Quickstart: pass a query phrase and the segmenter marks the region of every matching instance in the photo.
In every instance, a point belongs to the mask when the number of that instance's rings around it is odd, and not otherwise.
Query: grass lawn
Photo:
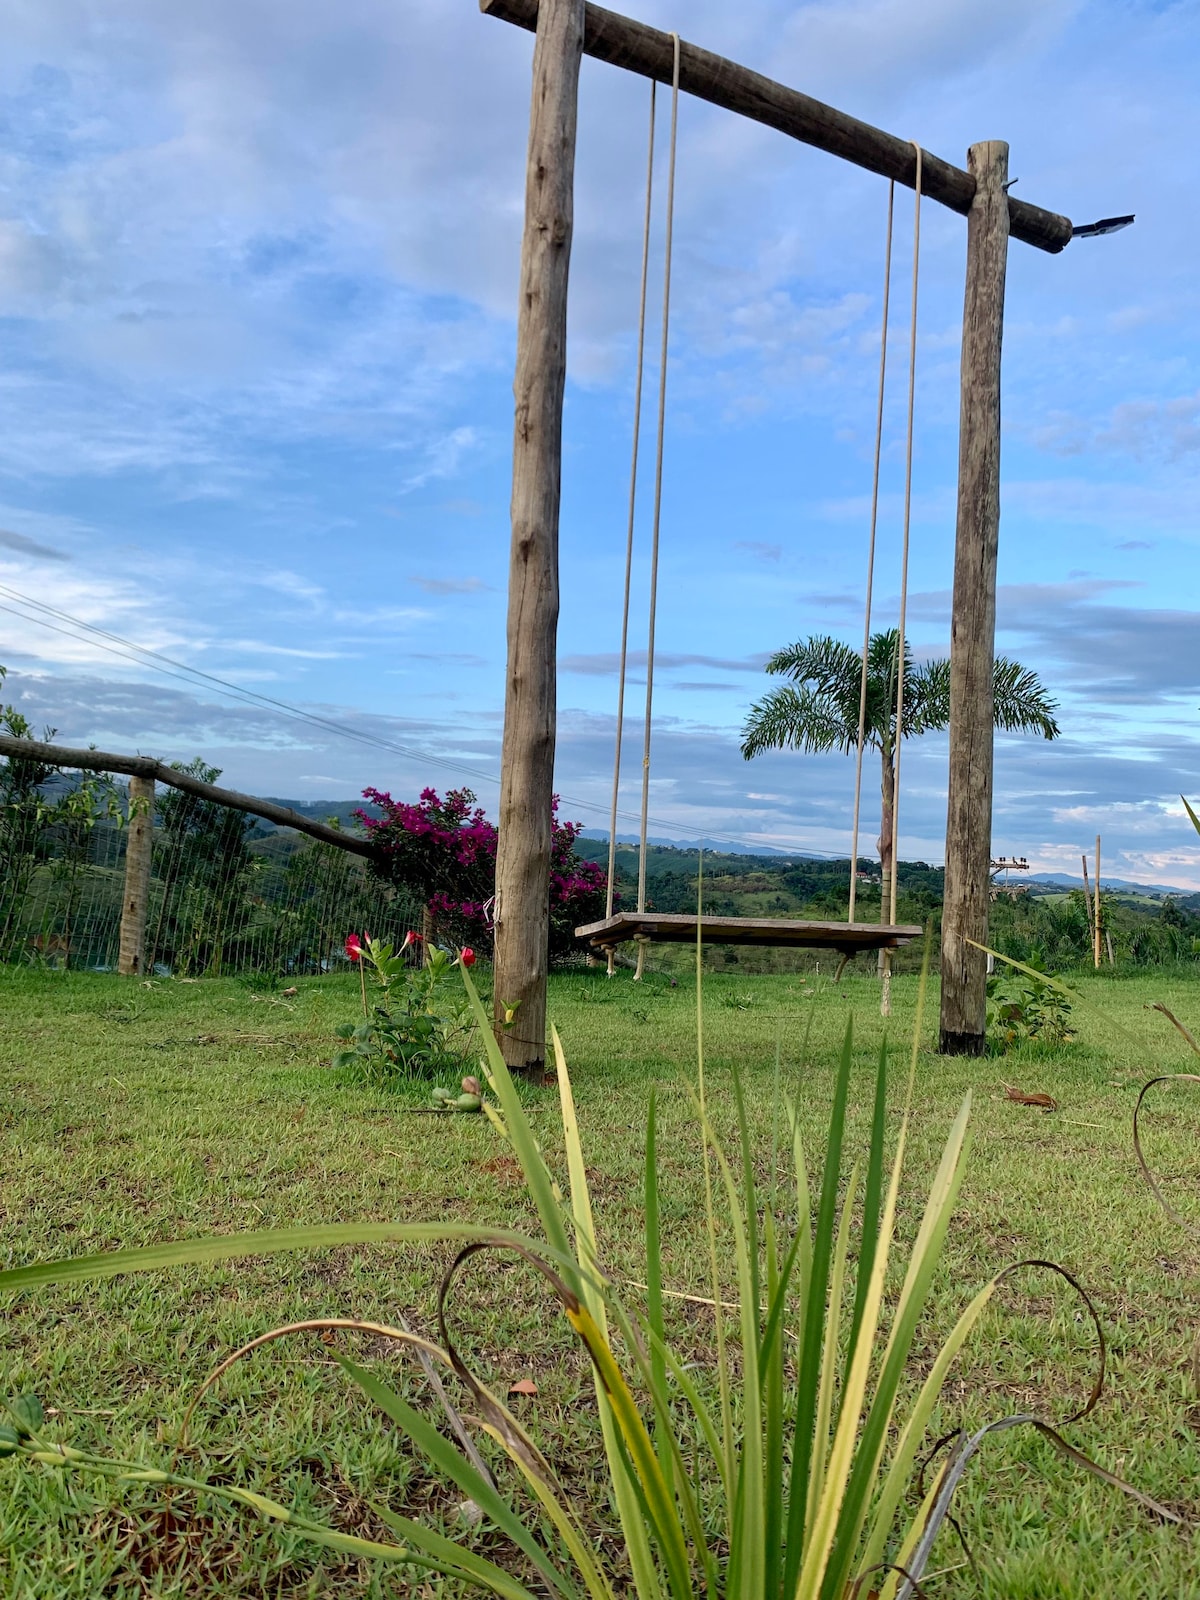
[[[392,1094],[366,1088],[328,1067],[334,1024],[355,1015],[357,984],[341,977],[302,982],[295,1000],[257,997],[239,981],[156,982],[6,970],[0,974],[0,1209],[4,1265],[192,1235],[344,1219],[470,1218],[530,1229],[532,1216],[502,1143],[483,1118],[410,1116],[429,1086]],[[1200,1402],[1191,1373],[1200,1270],[1200,1105],[1182,1086],[1159,1094],[1147,1118],[1147,1152],[1194,1228],[1171,1224],[1138,1176],[1130,1136],[1132,1105],[1145,1078],[1194,1064],[1181,1038],[1145,1004],[1162,999],[1185,1021],[1200,1022],[1200,986],[1185,975],[1081,981],[1077,1041],[1053,1052],[965,1062],[922,1051],[901,1229],[907,1235],[963,1092],[974,1091],[973,1144],[921,1356],[928,1357],[975,1289],[1007,1261],[1048,1256],[1077,1273],[1095,1297],[1111,1342],[1108,1386],[1098,1410],[1067,1432],[1074,1444],[1162,1501],[1200,1518]],[[321,1314],[408,1321],[433,1333],[436,1289],[449,1252],[431,1248],[331,1251],[52,1289],[4,1309],[0,1346],[7,1390],[36,1389],[63,1439],[165,1464],[190,1393],[228,1351],[276,1323]],[[0,1587],[6,1596],[336,1596],[443,1592],[339,1560],[253,1518],[177,1497],[186,1529],[169,1568],[159,1565],[160,1494],[0,1462]],[[571,1061],[607,1266],[616,1277],[643,1278],[640,1162],[648,1094],[659,1096],[668,1284],[704,1295],[699,1165],[687,1091],[694,1067],[694,985],[589,971],[555,978],[551,1004]],[[1197,1536],[1158,1525],[1122,1495],[1072,1468],[1030,1429],[994,1437],[967,1476],[956,1507],[980,1569],[972,1574],[952,1533],[943,1533],[927,1593],[947,1597],[1179,1597],[1200,1594]],[[455,1503],[383,1421],[364,1411],[315,1335],[245,1361],[201,1408],[185,1471],[244,1484],[352,1530],[387,1537],[370,1507],[381,1501],[455,1526]],[[777,1045],[814,1147],[828,1106],[836,1042],[853,1013],[857,1040],[854,1138],[865,1142],[870,1074],[882,1027],[874,981],[719,975],[706,981],[708,1061],[717,1122],[732,1130],[731,1067],[741,1069],[759,1133],[767,1128]],[[524,1267],[490,1257],[466,1272],[456,1304],[458,1342],[492,1384],[532,1376],[539,1395],[516,1404],[602,1533],[607,1521],[589,1373],[548,1296]],[[1064,1418],[1087,1396],[1095,1364],[1089,1326],[1069,1292],[1047,1273],[1014,1280],[961,1357],[944,1394],[937,1432],[1021,1409]],[[702,1371],[711,1356],[711,1318],[702,1308],[676,1304],[671,1317]],[[556,1091],[530,1089],[531,1114],[552,1165],[559,1161]],[[902,1047],[910,1035],[917,980],[898,977],[892,1033]],[[1004,1084],[1053,1093],[1061,1109],[1048,1115],[1004,1099]],[[414,1395],[423,1389],[400,1356],[369,1350]],[[901,1093],[904,1048],[896,1060],[893,1100]]]

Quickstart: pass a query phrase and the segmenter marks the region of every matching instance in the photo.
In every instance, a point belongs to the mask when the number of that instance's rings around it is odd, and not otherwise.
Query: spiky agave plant
[[[879,1055],[867,1157],[846,1175],[845,1129],[853,1047],[849,1026],[841,1052],[815,1210],[797,1119],[778,1103],[770,1184],[757,1179],[746,1110],[735,1079],[738,1143],[732,1160],[713,1131],[705,1086],[701,1014],[695,1107],[703,1154],[706,1239],[716,1338],[716,1383],[706,1392],[668,1338],[661,1266],[655,1111],[651,1101],[646,1143],[645,1188],[648,1255],[644,1309],[626,1303],[604,1272],[569,1076],[558,1036],[553,1034],[568,1179],[565,1197],[545,1161],[468,974],[463,972],[499,1108],[488,1112],[515,1152],[541,1223],[541,1239],[465,1224],[353,1224],[284,1230],[155,1246],[0,1271],[0,1294],[194,1262],[347,1244],[447,1240],[463,1246],[442,1287],[439,1344],[400,1328],[328,1318],[272,1330],[228,1358],[208,1382],[258,1346],[303,1328],[367,1326],[462,1380],[482,1429],[501,1445],[531,1491],[533,1516],[525,1516],[499,1491],[467,1434],[454,1443],[383,1380],[341,1352],[332,1352],[343,1370],[514,1547],[513,1571],[420,1522],[377,1508],[396,1544],[340,1534],[246,1489],[194,1480],[169,1468],[112,1460],[49,1439],[31,1396],[12,1403],[0,1450],[15,1459],[168,1485],[245,1505],[318,1542],[349,1553],[425,1569],[513,1600],[548,1593],[566,1600],[613,1600],[616,1582],[542,1453],[511,1411],[472,1374],[447,1333],[444,1304],[458,1265],[481,1250],[515,1250],[546,1280],[591,1359],[614,1507],[639,1600],[842,1600],[868,1586],[889,1598],[921,1575],[937,1483],[905,1531],[897,1526],[914,1459],[951,1362],[996,1288],[993,1279],[968,1304],[906,1408],[898,1401],[912,1342],[929,1293],[963,1172],[969,1096],[952,1124],[884,1333],[885,1282],[895,1267],[893,1233],[909,1123],[907,1099],[891,1164],[885,1159],[886,1057]],[[733,1298],[722,1280],[722,1259],[735,1270]],[[858,1221],[860,1244],[855,1261],[850,1245]]]

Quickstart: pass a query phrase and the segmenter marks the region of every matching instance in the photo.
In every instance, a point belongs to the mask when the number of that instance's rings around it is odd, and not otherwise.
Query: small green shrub
[[[987,1018],[991,1044],[999,1054],[1031,1042],[1054,1046],[1068,1042],[1076,1036],[1071,1023],[1072,1003],[1061,988],[1030,968],[1026,967],[995,974],[987,981],[989,1003]]]
[[[475,1022],[458,976],[459,958],[436,946],[423,947],[419,936],[410,933],[397,952],[391,942],[350,935],[346,947],[352,959],[359,962],[363,978],[364,1020],[342,1024],[335,1032],[347,1045],[333,1058],[334,1067],[355,1067],[366,1080],[381,1085],[418,1074],[458,1072],[472,1051]],[[369,966],[376,995],[368,1008],[365,974]],[[414,965],[412,953],[424,948],[424,964]],[[472,951],[462,953],[467,966],[475,960]]]

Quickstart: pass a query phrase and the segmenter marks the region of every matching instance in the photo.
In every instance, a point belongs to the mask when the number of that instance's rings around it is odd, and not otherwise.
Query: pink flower
[[[476,962],[476,956],[474,951],[470,946],[462,949],[460,956],[461,964],[465,967],[470,967]]]
[[[401,947],[401,952],[408,949],[415,944],[422,943],[422,935],[412,930],[409,930]]]
[[[345,940],[345,951],[351,961],[360,961],[363,956],[363,946],[358,934],[350,933]]]

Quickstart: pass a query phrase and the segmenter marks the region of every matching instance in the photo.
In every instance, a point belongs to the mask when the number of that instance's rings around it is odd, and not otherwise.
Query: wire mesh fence
[[[171,794],[157,801],[146,936],[146,969],[183,976],[212,976],[245,973],[311,974],[347,968],[344,940],[351,930],[399,940],[422,927],[422,906],[374,877],[363,858],[286,829],[262,830],[244,815]],[[116,970],[124,886],[127,829],[103,817],[80,831],[58,822],[41,829],[22,851],[9,850],[0,860],[0,963],[20,962],[95,971]]]

